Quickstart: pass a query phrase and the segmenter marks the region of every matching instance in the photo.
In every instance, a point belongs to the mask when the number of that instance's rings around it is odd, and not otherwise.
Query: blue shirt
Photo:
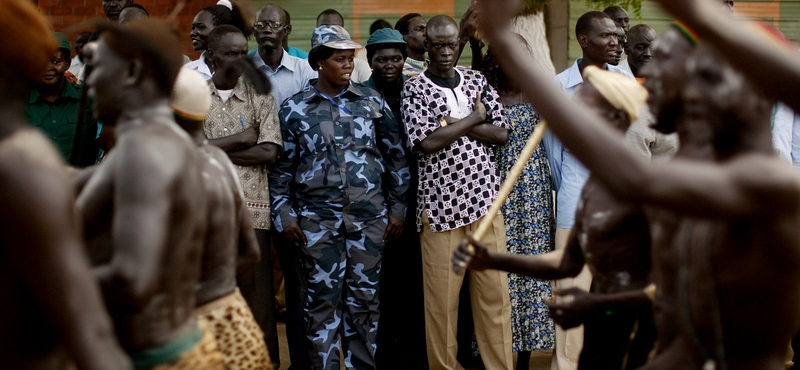
[[[312,69],[307,60],[295,57],[290,55],[284,50],[279,67],[274,71],[267,65],[256,51],[250,58],[259,71],[265,74],[272,86],[272,93],[275,98],[276,103],[279,107],[285,100],[299,92],[303,91],[311,79],[317,79],[318,73]]]
[[[307,59],[308,57],[308,52],[305,51],[291,46],[288,46],[288,50],[287,50],[289,55],[303,59]]]
[[[380,92],[366,86],[352,83],[344,90],[332,98],[314,89],[315,80],[302,91],[284,102],[279,113],[283,145],[283,152],[268,173],[274,225],[279,232],[302,216],[334,230],[344,226],[348,232],[361,230],[368,221],[389,215],[404,219],[406,208],[404,196],[409,185],[410,175],[403,145],[400,125]]]
[[[544,146],[550,163],[553,188],[557,193],[556,225],[558,228],[571,229],[574,223],[576,210],[582,189],[590,173],[551,132],[547,131],[543,139]],[[582,59],[578,58],[572,66],[556,76],[556,81],[564,90],[568,96],[572,97],[578,86],[584,82],[578,66]],[[607,65],[609,71],[620,73],[634,79],[633,75],[615,66]]]

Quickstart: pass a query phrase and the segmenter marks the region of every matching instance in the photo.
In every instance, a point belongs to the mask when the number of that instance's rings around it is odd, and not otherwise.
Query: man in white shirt
[[[91,35],[91,32],[81,32],[77,37],[74,44],[74,50],[76,54],[71,60],[70,69],[69,67],[68,72],[74,74],[72,75],[78,76],[80,69],[84,66],[82,51],[83,46],[87,43]]]

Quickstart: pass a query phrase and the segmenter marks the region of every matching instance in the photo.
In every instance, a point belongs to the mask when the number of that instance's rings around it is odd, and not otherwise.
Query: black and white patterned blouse
[[[503,113],[503,106],[497,93],[487,82],[483,75],[476,71],[455,69],[460,76],[460,82],[454,89],[438,86],[423,73],[406,82],[402,94],[402,117],[407,135],[408,146],[419,153],[419,185],[417,198],[418,206],[416,219],[418,232],[422,231],[422,212],[426,212],[433,232],[453,230],[479,220],[488,210],[499,189],[500,178],[493,159],[492,147],[465,135],[441,150],[431,154],[424,154],[419,151],[419,145],[429,135],[441,127],[440,120],[445,115],[463,119],[465,112],[472,112],[477,94],[481,93],[481,99],[487,110],[487,122],[506,129],[511,129]]]

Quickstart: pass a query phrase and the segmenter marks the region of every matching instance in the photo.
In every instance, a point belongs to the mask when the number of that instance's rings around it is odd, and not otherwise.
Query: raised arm
[[[783,101],[795,111],[800,111],[800,94],[797,94],[797,86],[800,86],[800,58],[789,48],[776,42],[770,42],[761,28],[752,22],[734,19],[721,10],[721,3],[717,0],[656,0],[664,9],[694,29],[703,41],[715,45],[722,54],[728,57],[730,63],[751,77],[753,83],[760,83],[766,94],[775,99]]]
[[[502,69],[514,71],[524,92],[534,103],[550,124],[550,128],[586,167],[618,195],[636,201],[644,201],[701,216],[731,217],[768,210],[797,198],[797,185],[791,173],[784,173],[775,167],[747,162],[754,168],[747,168],[737,163],[724,166],[678,161],[653,166],[627,148],[623,136],[590,109],[571,100],[553,83],[548,75],[529,62],[530,55],[510,31],[510,20],[520,5],[519,0],[509,0],[499,7],[496,1],[481,0],[482,12],[489,23],[486,28],[493,47],[506,58],[499,59]],[[780,197],[785,197],[786,201],[780,201]]]

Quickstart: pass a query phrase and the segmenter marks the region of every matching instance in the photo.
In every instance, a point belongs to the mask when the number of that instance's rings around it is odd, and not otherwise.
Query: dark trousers
[[[414,216],[411,216],[411,224],[407,223],[401,236],[386,243],[384,251],[382,269],[380,275],[380,310],[381,314],[378,328],[376,361],[378,369],[393,370],[420,369],[425,368],[427,361],[425,334],[425,324],[422,273],[422,259],[419,235],[416,231]]]
[[[579,359],[578,369],[582,370],[591,369],[623,369],[623,362],[627,355],[627,361],[624,369],[635,369],[641,367],[646,361],[649,353],[653,347],[656,335],[656,331],[653,320],[652,309],[648,308],[640,308],[604,310],[588,317],[584,324],[584,346]],[[636,330],[635,337],[631,341],[631,333]]]
[[[255,229],[255,233],[260,249],[261,258],[258,264],[244,271],[237,275],[237,284],[242,295],[250,307],[255,319],[264,333],[264,339],[270,354],[274,367],[279,369],[280,355],[278,344],[276,315],[275,298],[272,268],[270,230]]]
[[[304,319],[305,278],[306,274],[303,267],[300,247],[295,243],[285,238],[280,232],[273,231],[273,240],[277,253],[281,269],[284,276],[286,308],[285,315],[286,333],[290,358],[290,370],[309,370],[311,366],[309,359],[309,347],[307,341]]]

